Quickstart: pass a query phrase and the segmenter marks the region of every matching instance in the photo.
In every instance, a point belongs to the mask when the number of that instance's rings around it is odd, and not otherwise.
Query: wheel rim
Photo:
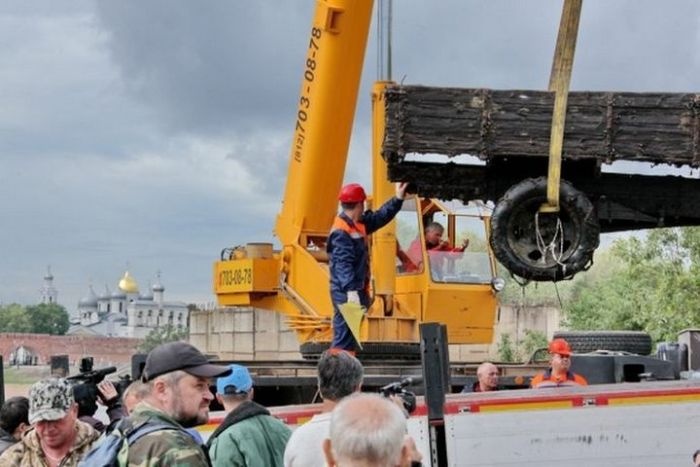
[[[581,241],[580,223],[573,219],[562,205],[558,213],[548,213],[536,215],[544,199],[536,198],[515,207],[507,226],[507,243],[511,250],[529,267],[537,269],[549,269],[571,257]],[[554,242],[553,249],[542,249],[542,243],[538,244],[536,232],[538,231],[543,243],[549,245]],[[561,230],[558,229],[558,220],[561,224]],[[539,230],[536,226],[536,217],[539,225]]]

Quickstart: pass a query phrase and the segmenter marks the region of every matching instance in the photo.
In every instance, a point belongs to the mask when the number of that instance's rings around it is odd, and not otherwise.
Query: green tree
[[[568,281],[555,283],[551,282],[525,282],[521,279],[513,277],[503,266],[499,264],[498,271],[498,275],[506,280],[506,284],[505,289],[498,294],[499,302],[505,305],[518,307],[541,306],[554,306],[558,307],[567,301],[571,294],[572,282]]]
[[[146,353],[150,352],[154,348],[161,344],[174,341],[187,340],[188,336],[188,330],[184,328],[179,328],[172,325],[166,325],[154,329],[146,336],[142,344],[138,348],[139,352]]]
[[[27,333],[32,332],[33,327],[28,314],[26,308],[18,304],[12,304],[0,307],[0,332],[8,332]]]
[[[508,363],[515,362],[517,357],[515,347],[513,342],[509,333],[505,333],[500,336],[497,349],[499,357],[499,361]]]
[[[524,338],[519,342],[514,342],[510,334],[508,333],[501,334],[497,348],[499,361],[508,363],[524,361],[532,355],[536,350],[547,346],[547,338],[544,332],[530,330],[526,330]]]
[[[632,237],[616,241],[610,251],[611,260],[615,266],[601,274],[576,283],[572,293],[570,305],[565,308],[567,324],[573,329],[592,329],[643,330],[650,333],[655,341],[676,339],[677,332],[685,328],[697,326],[700,321],[700,261],[700,227],[650,230],[644,238]]]
[[[542,348],[546,348],[548,344],[547,336],[544,332],[535,330],[525,330],[525,336],[519,346],[520,350],[521,360],[528,358],[537,350]]]
[[[655,341],[669,340],[675,341],[678,332],[685,328],[697,327],[700,322],[700,227],[687,227],[682,228],[653,229],[643,235],[617,239],[609,249],[596,252],[594,264],[589,271],[578,273],[573,280],[560,282],[556,284],[535,282],[520,285],[502,268],[501,273],[507,280],[506,289],[498,296],[501,303],[513,306],[530,306],[545,305],[560,306],[563,312],[563,326],[576,330],[641,330],[650,333]]]
[[[27,313],[32,326],[31,332],[42,334],[60,335],[64,335],[70,326],[68,313],[64,307],[60,305],[51,303],[53,304],[41,304],[27,307]]]

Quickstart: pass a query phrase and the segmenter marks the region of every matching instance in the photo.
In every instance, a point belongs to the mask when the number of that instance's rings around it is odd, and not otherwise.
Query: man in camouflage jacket
[[[135,426],[145,421],[172,426],[145,435],[134,442],[128,449],[128,465],[148,467],[206,467],[210,465],[205,451],[184,429],[207,423],[209,414],[208,407],[214,397],[209,388],[209,378],[230,374],[231,370],[227,367],[210,364],[204,355],[191,345],[183,342],[174,342],[161,345],[152,350],[147,357],[143,373],[142,379],[148,386],[147,394],[131,413],[130,419]]]
[[[39,467],[75,467],[100,435],[93,428],[77,419],[78,408],[73,398],[72,388],[69,382],[58,377],[36,382],[29,390],[29,421],[32,427],[23,434],[21,441],[6,450],[0,457],[0,466]]]

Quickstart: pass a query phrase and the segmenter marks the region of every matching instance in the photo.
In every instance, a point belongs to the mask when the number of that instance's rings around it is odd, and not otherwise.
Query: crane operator
[[[338,196],[342,211],[335,219],[327,243],[327,250],[329,258],[330,280],[330,292],[334,310],[333,317],[333,337],[330,349],[347,351],[354,354],[357,348],[357,342],[341,313],[339,307],[346,303],[356,303],[367,309],[370,304],[369,290],[370,278],[370,268],[368,244],[368,236],[390,222],[401,209],[406,192],[407,183],[396,183],[396,196],[390,199],[376,211],[365,210],[366,193],[361,185],[354,183],[343,186]]]

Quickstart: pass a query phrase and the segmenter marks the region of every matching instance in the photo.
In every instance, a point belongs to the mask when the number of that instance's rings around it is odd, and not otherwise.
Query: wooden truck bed
[[[554,93],[545,91],[470,89],[396,85],[388,88],[385,94],[386,122],[382,154],[388,165],[391,180],[413,182],[422,196],[449,199],[497,201],[510,186],[526,178],[547,175],[549,139]],[[700,224],[700,211],[693,209],[700,197],[698,177],[664,176],[652,169],[649,174],[609,173],[601,172],[601,165],[619,161],[633,161],[696,168],[700,163],[700,95],[684,93],[572,92],[569,96],[562,159],[562,177],[587,195],[596,205],[602,232],[656,227]],[[477,157],[481,164],[435,162],[434,153],[451,157],[465,154]]]

